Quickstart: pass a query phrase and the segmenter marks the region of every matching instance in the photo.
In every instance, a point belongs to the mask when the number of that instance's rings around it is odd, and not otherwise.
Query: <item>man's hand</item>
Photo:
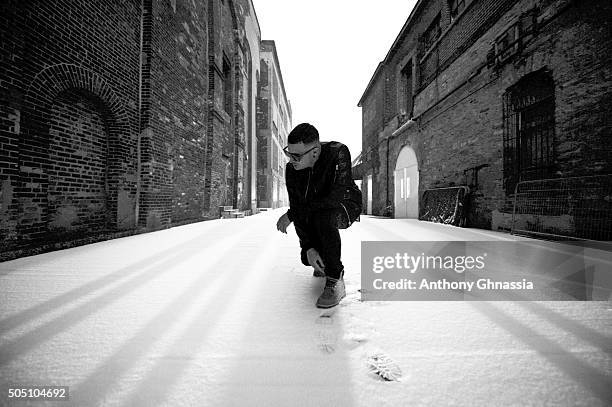
[[[287,233],[286,231],[291,222],[288,217],[286,213],[281,216],[277,222],[277,230],[281,231],[283,233]]]
[[[307,250],[307,258],[311,266],[312,266],[317,270],[321,272],[324,272],[324,268],[325,266],[322,259],[319,254],[317,250],[313,248]]]

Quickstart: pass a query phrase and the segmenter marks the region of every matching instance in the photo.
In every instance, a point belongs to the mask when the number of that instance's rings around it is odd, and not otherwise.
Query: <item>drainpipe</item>
[[[385,211],[382,216],[390,216],[390,212],[389,191],[389,149],[390,139],[389,135],[386,139],[387,143],[386,148],[386,198],[386,204]]]

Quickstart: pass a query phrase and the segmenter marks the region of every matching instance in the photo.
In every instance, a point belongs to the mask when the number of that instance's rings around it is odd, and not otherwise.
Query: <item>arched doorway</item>
[[[415,152],[411,147],[405,146],[401,151],[397,160],[394,173],[394,210],[395,218],[418,218],[418,195],[419,181],[418,164]]]
[[[93,72],[73,64],[56,64],[48,67],[36,74],[24,97],[19,145],[19,189],[15,195],[23,209],[17,226],[18,232],[24,241],[52,236],[56,239],[79,237],[85,232],[98,232],[102,230],[129,229],[135,227],[140,193],[138,186],[138,157],[128,153],[135,143],[133,135],[138,133],[138,124],[131,122],[123,100],[104,79]],[[40,181],[32,183],[33,178]]]
[[[104,114],[95,96],[83,90],[69,89],[58,96],[51,108],[51,117],[49,129],[49,159],[47,200],[48,204],[48,231],[56,234],[73,233],[85,230],[89,232],[108,228],[110,217],[107,204],[108,182],[107,178],[108,160],[108,131]]]

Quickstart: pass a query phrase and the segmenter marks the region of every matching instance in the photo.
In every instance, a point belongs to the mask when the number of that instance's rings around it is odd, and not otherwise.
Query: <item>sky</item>
[[[348,146],[354,159],[361,151],[361,140],[362,124],[361,109],[357,105],[379,62],[383,60],[415,5],[416,0],[381,0],[377,2],[361,0],[253,0],[263,39],[275,41],[285,89],[293,111],[292,126],[306,121],[317,127],[322,141],[340,141]]]

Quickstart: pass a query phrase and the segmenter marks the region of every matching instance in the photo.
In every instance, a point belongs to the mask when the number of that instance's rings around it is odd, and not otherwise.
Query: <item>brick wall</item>
[[[272,193],[270,184],[271,164],[270,160],[271,154],[270,148],[271,146],[272,128],[271,99],[272,95],[271,88],[271,73],[273,69],[271,62],[263,53],[266,49],[262,44],[260,66],[261,71],[258,86],[257,111],[257,203],[258,207],[271,207]]]
[[[221,205],[232,205],[236,203],[232,195],[236,189],[234,177],[236,173],[237,155],[235,140],[236,136],[236,128],[239,124],[236,118],[237,105],[233,103],[226,107],[224,102],[225,92],[231,93],[233,99],[237,98],[236,79],[236,74],[242,67],[239,62],[238,47],[235,36],[234,31],[241,23],[236,13],[235,5],[233,1],[214,0],[209,3],[208,13],[209,31],[209,62],[210,66],[209,81],[209,99],[211,103],[211,112],[208,118],[208,137],[207,154],[210,158],[207,162],[207,170],[206,177],[210,179],[206,189],[207,197],[206,207],[213,212]],[[224,61],[229,67],[230,71],[228,76],[224,76]]]
[[[248,42],[259,41],[258,27],[245,33],[245,18],[254,18],[249,0],[214,0],[202,2],[180,2],[157,0],[23,2],[8,0],[0,5],[1,36],[0,51],[0,251],[40,246],[52,237],[62,242],[76,234],[164,228],[174,223],[202,219],[218,215],[218,205],[226,204],[249,208],[249,195],[245,194],[248,169],[246,144],[255,94],[248,89],[253,72],[249,53],[240,49]],[[224,76],[224,60],[229,64],[229,74]]]
[[[270,95],[269,82],[269,69],[268,63],[263,57],[260,61],[260,73],[258,85],[256,105],[257,113],[257,132],[256,136],[257,144],[257,185],[256,189],[257,193],[257,207],[270,207],[270,202],[271,194],[268,187],[268,174],[270,170],[269,158],[269,145],[271,134],[271,125],[269,99]]]
[[[378,137],[378,133],[382,130],[383,126],[383,77],[378,77],[369,91],[362,109],[362,151],[367,153],[368,147],[376,143]]]
[[[495,0],[486,2],[478,1],[472,1],[447,30],[442,35],[437,45],[419,62],[420,80],[418,88],[421,90],[416,98],[414,115],[417,116],[455,89],[461,82],[465,80],[486,61],[486,55],[495,36],[500,33],[503,24],[515,16],[516,11],[504,15],[517,0]],[[490,30],[494,24],[498,25],[496,29]],[[475,43],[486,45],[474,46]],[[520,2],[516,8],[521,9]]]
[[[89,231],[103,230],[109,227],[108,223],[113,217],[107,210],[106,174],[108,155],[107,134],[103,110],[90,101],[89,95],[83,95],[72,90],[61,93],[54,102],[50,111],[49,142],[47,175],[48,179],[47,195],[48,215],[48,231],[54,234],[79,233],[84,230]],[[24,187],[32,192],[41,186],[36,183],[28,183]]]
[[[204,203],[205,175],[203,165],[206,161],[206,132],[208,84],[208,51],[207,2],[177,2],[174,7],[168,2],[154,2],[152,12],[150,100],[151,115],[145,127],[151,128],[152,155],[142,165],[157,175],[143,192],[143,211],[148,216],[143,222],[167,224],[171,222],[198,218],[207,213]]]
[[[245,99],[249,101],[245,106],[245,118],[246,146],[244,159],[245,163],[245,182],[243,182],[245,189],[243,199],[251,210],[256,214],[257,202],[257,163],[255,158],[257,157],[257,146],[256,107],[257,85],[260,68],[260,53],[261,34],[258,19],[251,0],[238,0],[240,12],[244,17],[244,24],[246,40],[245,49],[246,57],[248,61],[246,69],[248,79],[245,83]]]
[[[0,121],[1,165],[0,170],[2,205],[0,209],[0,243],[4,250],[49,241],[51,232],[73,233],[83,228],[94,230],[107,227],[118,229],[134,227],[134,210],[136,195],[136,169],[134,135],[137,128],[140,4],[129,1],[118,4],[78,1],[38,2],[7,2],[2,3],[1,77]],[[106,139],[109,151],[96,151],[83,142],[80,150],[71,150],[66,140],[84,140],[85,133],[91,133],[91,139]],[[106,177],[92,165],[104,156],[108,156]],[[105,193],[87,190],[85,185],[89,180],[95,185],[108,184]],[[77,98],[71,89],[79,89]]]
[[[384,123],[388,124],[394,117],[398,115],[400,107],[397,105],[398,95],[401,85],[400,70],[404,67],[398,65],[403,65],[405,56],[410,55],[419,62],[425,51],[420,44],[421,36],[430,25],[437,15],[441,13],[442,5],[445,0],[437,0],[423,3],[423,4],[414,17],[410,26],[406,29],[396,50],[390,51],[389,62],[385,63],[386,97]],[[417,90],[420,85],[421,78],[424,74],[418,69],[417,74],[413,79],[414,83],[413,89]]]

